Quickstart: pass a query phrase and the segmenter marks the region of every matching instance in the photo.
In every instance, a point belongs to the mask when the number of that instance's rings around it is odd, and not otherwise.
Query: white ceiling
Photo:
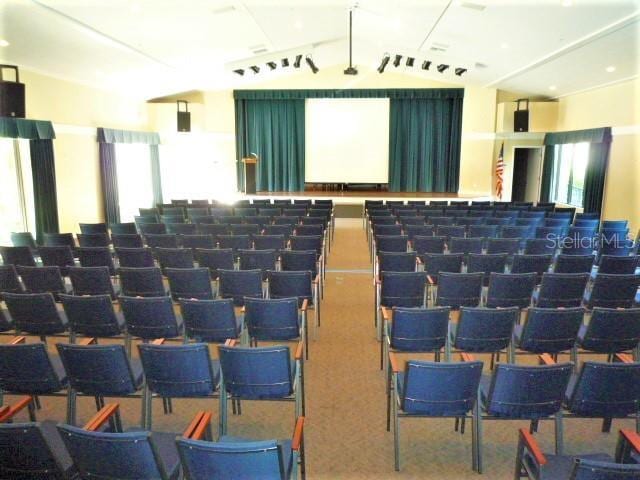
[[[0,49],[0,61],[105,89],[128,90],[132,95],[149,98],[187,90],[245,87],[275,75],[297,75],[294,68],[269,72],[264,62],[288,56],[293,63],[294,54],[311,54],[318,68],[347,64],[348,10],[354,5],[354,64],[369,67],[379,64],[384,53],[403,54],[401,72],[446,82],[493,87],[531,95],[560,96],[635,77],[639,72],[640,0],[360,0],[356,3],[343,0],[0,0],[0,37],[11,44]],[[258,76],[249,71],[241,78],[230,70],[255,64],[262,68]],[[452,66],[441,75],[433,68],[441,62]],[[457,66],[469,69],[462,77],[456,77],[452,69]],[[434,62],[428,73],[419,68],[424,59]],[[404,66],[406,55],[416,57],[413,69]],[[432,51],[433,46],[444,46],[445,52]],[[388,72],[396,69],[390,62]],[[614,72],[604,70],[614,65]]]

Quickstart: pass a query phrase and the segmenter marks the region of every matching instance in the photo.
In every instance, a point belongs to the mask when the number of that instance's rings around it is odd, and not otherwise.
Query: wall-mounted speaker
[[[25,85],[19,82],[19,76],[18,67],[13,65],[0,65],[0,117],[6,117],[25,118]],[[14,71],[15,75],[15,81],[4,80],[3,73],[4,69],[10,69]]]
[[[514,112],[514,132],[528,132],[529,128],[529,99],[517,99],[517,106]],[[524,109],[519,108],[522,101],[525,105]]]
[[[188,101],[178,100],[177,103],[177,128],[178,132],[191,132],[191,120],[190,113],[188,110]],[[184,110],[181,110],[181,105],[184,105]]]

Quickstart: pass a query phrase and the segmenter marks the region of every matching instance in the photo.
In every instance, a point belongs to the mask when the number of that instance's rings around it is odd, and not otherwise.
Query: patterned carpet
[[[373,287],[365,235],[360,219],[338,219],[335,240],[329,257],[320,331],[312,332],[309,361],[305,365],[307,405],[305,432],[308,479],[410,479],[478,479],[478,475],[471,470],[471,440],[470,429],[463,435],[453,430],[453,420],[416,419],[402,421],[401,449],[402,471],[396,474],[393,464],[393,434],[386,431],[384,377],[378,366],[379,347],[373,326]],[[294,423],[292,403],[243,402],[242,416],[229,416],[229,431],[231,435],[255,438],[290,437]],[[527,422],[483,422],[484,463],[484,479],[512,479],[518,428],[528,426]],[[619,427],[634,428],[633,421],[614,421],[612,434],[600,434],[601,421],[596,420],[566,419],[565,424],[565,449],[568,453],[613,452]],[[154,402],[153,429],[181,433],[197,410],[212,410],[217,420],[217,400],[175,400],[173,402],[174,414],[164,416],[160,401]],[[64,421],[65,399],[43,397],[38,417]],[[138,424],[140,417],[140,399],[120,400],[125,426]],[[553,444],[553,422],[542,422],[536,437],[545,451],[551,451]],[[79,399],[78,423],[84,422],[96,411],[92,398]]]

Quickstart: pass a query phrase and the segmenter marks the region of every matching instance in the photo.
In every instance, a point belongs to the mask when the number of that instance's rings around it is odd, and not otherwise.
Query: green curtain
[[[160,165],[159,152],[159,148],[158,144],[150,144],[149,147],[150,152],[151,168],[151,172],[153,191],[154,201],[154,205],[158,205],[163,203],[162,187]]]
[[[547,145],[544,149],[544,155],[541,181],[540,202],[550,202],[550,193],[554,164],[554,157],[555,147],[552,145]]]
[[[589,158],[585,174],[583,196],[583,209],[585,213],[601,213],[606,173],[610,148],[610,142],[604,142],[602,143],[592,143],[589,148]]]
[[[144,143],[152,145],[158,145],[160,141],[159,133],[153,132],[133,131],[102,128],[98,128],[97,134],[98,142],[103,143]]]
[[[52,123],[48,121],[33,120],[9,117],[0,117],[0,137],[17,138],[36,140],[55,139],[55,134]]]
[[[396,192],[400,191],[417,192],[427,191],[432,192],[457,192],[459,184],[460,148],[463,97],[448,98],[390,99],[389,167],[389,190]]]
[[[305,102],[302,98],[295,100],[236,100],[236,144],[238,159],[238,189],[240,190],[243,184],[241,159],[251,153],[256,153],[259,159],[257,170],[256,187],[258,191],[304,191],[305,133]]]
[[[285,100],[315,98],[379,98],[402,99],[436,99],[463,98],[464,94],[464,88],[446,88],[438,89],[431,88],[427,89],[315,89],[311,90],[303,89],[265,90],[234,90],[234,98],[240,100]]]
[[[604,143],[611,142],[612,138],[611,127],[604,127],[602,128],[598,128],[581,130],[547,133],[544,139],[544,145],[550,145],[576,143],[582,143],[586,142],[591,143]]]
[[[42,242],[44,233],[59,233],[59,227],[57,201],[55,167],[53,144],[51,139],[43,140],[30,140],[30,150],[33,184],[36,231],[36,239],[39,245]]]

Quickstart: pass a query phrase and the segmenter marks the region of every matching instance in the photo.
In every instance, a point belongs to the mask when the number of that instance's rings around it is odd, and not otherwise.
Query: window
[[[29,141],[5,138],[0,138],[0,188],[0,245],[11,245],[10,232],[30,231],[35,234],[35,216],[32,178],[29,147]]]
[[[585,174],[588,161],[589,151],[589,143],[583,143],[554,145],[554,163],[551,181],[550,196],[550,201],[570,205],[581,208],[583,207],[583,194]]]
[[[138,213],[140,208],[148,208],[153,206],[154,201],[149,146],[145,144],[127,144],[119,143],[115,145],[116,155],[116,162],[120,218],[122,222],[131,222]]]

